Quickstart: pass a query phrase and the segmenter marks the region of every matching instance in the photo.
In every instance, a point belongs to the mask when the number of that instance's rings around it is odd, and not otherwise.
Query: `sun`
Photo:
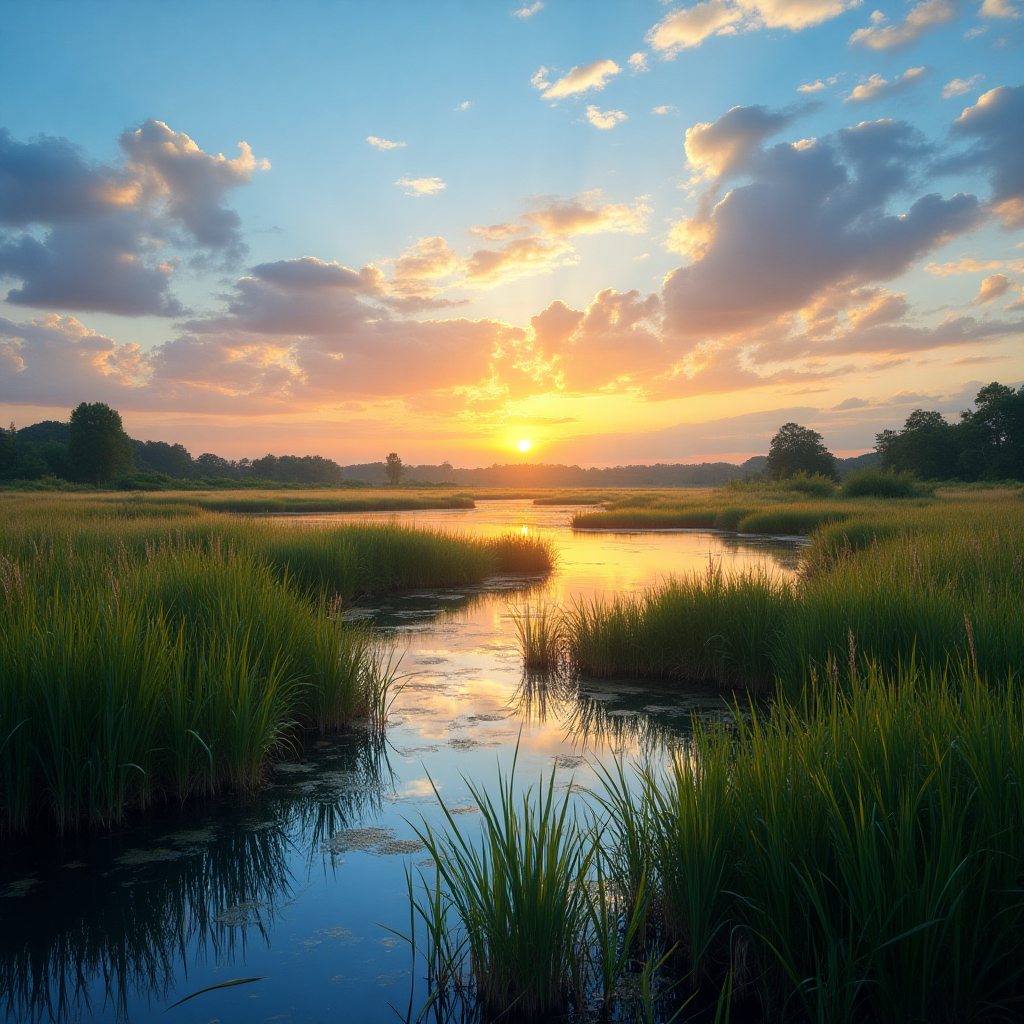
[[[517,446],[519,451],[524,453],[529,451],[531,447],[531,443],[528,439],[523,439],[519,441]]]

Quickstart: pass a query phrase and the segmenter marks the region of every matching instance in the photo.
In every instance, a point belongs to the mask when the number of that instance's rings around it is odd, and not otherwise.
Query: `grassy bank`
[[[824,683],[798,704],[782,702],[769,717],[737,718],[727,728],[701,727],[665,770],[611,768],[588,813],[554,797],[551,785],[518,796],[504,779],[494,796],[472,789],[484,819],[479,837],[449,816],[441,829],[423,829],[437,873],[410,887],[419,946],[441,1004],[463,997],[483,1003],[491,1013],[523,1008],[538,1015],[575,1005],[615,1019],[671,1020],[688,1002],[710,1008],[705,1019],[846,1024],[1015,1020],[1024,994],[1024,700],[1014,679],[998,691],[972,673],[879,672],[871,667],[848,694]],[[667,973],[659,989],[655,978],[659,965]]]
[[[908,474],[892,474],[870,469],[850,474],[840,486],[820,476],[798,476],[778,482],[734,482],[721,489],[685,492],[643,491],[618,496],[606,501],[602,511],[577,513],[573,519],[573,529],[628,530],[667,529],[711,529],[736,532],[782,535],[808,535],[827,524],[869,520],[892,511],[893,501],[912,508],[929,506],[935,489],[923,484]]]
[[[482,541],[388,526],[309,528],[287,523],[227,518],[176,502],[108,502],[85,497],[20,495],[0,502],[0,829],[23,829],[50,820],[60,829],[116,822],[137,806],[227,789],[244,792],[258,787],[267,761],[288,751],[307,729],[327,730],[379,710],[387,680],[386,664],[369,634],[338,619],[338,604],[356,595],[400,588],[475,583],[493,573],[539,573],[551,568],[548,548],[522,537]]]
[[[580,604],[544,619],[543,628],[534,621],[532,643],[574,670],[593,676],[652,676],[726,688],[770,689],[777,685],[798,696],[814,673],[845,679],[871,661],[892,670],[912,663],[941,672],[947,665],[969,665],[996,683],[1024,663],[1024,503],[1016,490],[943,491],[927,503],[860,499],[845,521],[824,522],[813,534],[800,576],[795,581],[774,577],[768,571],[729,577],[717,571],[673,579],[645,593]],[[530,645],[521,642],[529,664]]]

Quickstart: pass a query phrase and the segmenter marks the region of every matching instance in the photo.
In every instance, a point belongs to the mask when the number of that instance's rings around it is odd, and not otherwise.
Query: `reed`
[[[268,762],[293,750],[307,730],[332,731],[363,715],[383,721],[391,670],[389,655],[364,628],[343,622],[337,613],[341,603],[359,592],[477,581],[492,573],[550,567],[550,549],[521,539],[480,541],[389,526],[322,529],[227,519],[191,507],[19,497],[0,505],[0,830],[23,830],[45,822],[63,831],[86,824],[109,825],[152,803],[227,790],[249,794],[259,787]]]
[[[656,891],[655,907],[666,933],[679,939],[691,984],[726,985],[733,978],[737,935],[748,952],[744,983],[758,991],[767,1019],[830,1022],[1010,1020],[1024,994],[1024,919],[1021,772],[1024,768],[1024,704],[1015,679],[998,693],[974,673],[927,673],[908,668],[890,676],[871,666],[852,693],[821,686],[799,704],[782,703],[768,717],[736,718],[729,729],[697,726],[691,749],[678,754],[667,772],[639,771],[633,786],[624,771],[607,773],[603,800],[625,876],[649,878]]]

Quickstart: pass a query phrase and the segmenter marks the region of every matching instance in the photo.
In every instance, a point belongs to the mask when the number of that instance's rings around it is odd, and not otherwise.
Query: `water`
[[[722,696],[674,690],[659,682],[585,682],[553,691],[523,681],[509,605],[567,602],[642,589],[673,573],[705,570],[710,562],[732,571],[763,563],[786,575],[797,568],[801,544],[792,539],[739,538],[709,533],[573,533],[567,526],[573,510],[504,500],[472,510],[306,518],[306,522],[385,519],[482,535],[520,531],[548,536],[560,554],[557,572],[546,581],[494,579],[479,587],[417,592],[356,606],[351,617],[372,620],[396,642],[402,680],[382,739],[359,730],[322,743],[274,771],[271,785],[250,803],[224,799],[160,811],[111,834],[46,840],[5,839],[0,850],[0,1009],[10,1021],[139,1021],[157,1017],[173,1022],[338,1021],[391,1022],[408,1011],[412,982],[408,946],[385,929],[408,930],[406,867],[430,868],[410,822],[438,819],[438,796],[467,825],[476,819],[463,776],[486,783],[519,746],[517,776],[528,781],[557,768],[559,789],[585,792],[596,783],[593,763],[613,757],[659,757],[687,729],[691,714],[722,715]],[[209,991],[167,1010],[178,1000],[225,981],[260,979]]]

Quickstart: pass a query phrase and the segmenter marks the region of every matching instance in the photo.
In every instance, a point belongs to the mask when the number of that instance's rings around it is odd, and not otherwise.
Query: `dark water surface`
[[[485,586],[405,594],[352,608],[350,616],[372,620],[395,644],[401,679],[383,738],[360,730],[314,745],[302,759],[280,764],[266,790],[247,804],[225,798],[162,811],[109,834],[57,839],[4,838],[0,843],[0,1009],[9,1021],[139,1021],[157,1017],[168,1022],[337,1021],[393,1022],[409,1008],[411,981],[409,948],[383,927],[408,931],[406,867],[429,866],[410,823],[440,816],[430,778],[447,806],[469,825],[477,818],[462,776],[485,783],[509,765],[519,742],[518,778],[527,783],[556,769],[561,790],[585,791],[596,784],[594,762],[659,757],[685,732],[693,714],[722,715],[723,697],[640,682],[582,682],[553,689],[523,681],[509,606],[557,604],[642,589],[673,573],[705,570],[710,563],[734,571],[762,563],[785,575],[798,566],[800,542],[707,533],[574,533],[567,527],[573,509],[536,507],[525,501],[488,502],[476,510],[305,518],[308,523],[384,519],[491,536],[514,530],[549,536],[559,552],[559,568],[548,581],[492,579]],[[168,1010],[169,1005],[209,986],[256,977],[263,979],[206,992]],[[420,981],[416,1006],[426,996]]]

